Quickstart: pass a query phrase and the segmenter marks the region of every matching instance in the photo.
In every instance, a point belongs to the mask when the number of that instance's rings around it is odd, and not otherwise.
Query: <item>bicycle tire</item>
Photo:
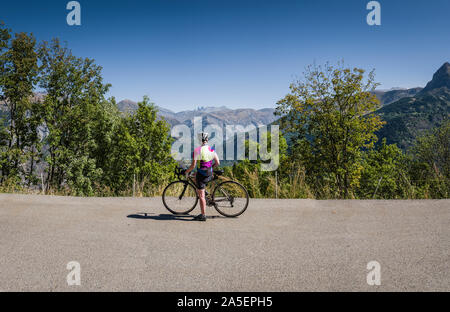
[[[226,217],[236,217],[240,215],[245,212],[248,207],[249,201],[249,197],[248,192],[244,186],[238,182],[234,181],[224,181],[216,186],[212,194],[212,199],[215,204],[214,206],[217,211],[222,215]],[[230,213],[226,212],[226,208],[219,208],[219,207],[218,203],[217,205],[218,199],[216,199],[217,193],[216,191],[221,188],[227,184],[231,185],[232,184],[236,186],[242,190],[245,195],[245,203],[244,207],[237,212],[235,213]],[[233,200],[234,202],[234,197]],[[232,202],[231,205],[233,204]]]
[[[199,199],[196,192],[196,188],[190,183],[189,182],[180,180],[181,181],[176,181],[172,182],[168,185],[166,187],[163,192],[162,199],[165,208],[173,214],[177,215],[188,214],[193,210],[194,210],[197,204]],[[175,207],[170,207],[168,198],[167,194],[175,185],[180,183],[184,184],[187,189],[191,188],[191,189],[195,195],[195,198],[194,203],[184,210],[182,207],[183,211],[178,211],[173,208]],[[179,186],[183,188],[185,187],[183,186]]]

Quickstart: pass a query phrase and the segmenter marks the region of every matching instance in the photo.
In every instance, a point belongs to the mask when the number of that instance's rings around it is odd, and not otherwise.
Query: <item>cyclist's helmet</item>
[[[204,142],[208,141],[209,137],[208,133],[204,132],[200,132],[202,133],[198,133],[198,140],[202,142],[202,143],[206,143]]]

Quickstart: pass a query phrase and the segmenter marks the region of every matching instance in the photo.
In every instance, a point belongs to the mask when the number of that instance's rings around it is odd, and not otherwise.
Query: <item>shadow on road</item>
[[[183,215],[163,214],[155,215],[152,213],[138,213],[134,214],[131,214],[127,216],[127,218],[142,219],[148,219],[164,221],[170,220],[187,221],[193,221],[194,216],[192,215]],[[220,216],[207,216],[207,219],[221,218],[225,218],[226,217]]]

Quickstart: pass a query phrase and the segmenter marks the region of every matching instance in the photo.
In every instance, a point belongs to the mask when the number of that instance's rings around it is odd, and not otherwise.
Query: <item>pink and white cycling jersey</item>
[[[204,145],[198,147],[194,149],[194,159],[199,162],[199,170],[206,171],[210,171],[212,167],[212,161],[213,161],[216,154],[216,152],[208,145]]]

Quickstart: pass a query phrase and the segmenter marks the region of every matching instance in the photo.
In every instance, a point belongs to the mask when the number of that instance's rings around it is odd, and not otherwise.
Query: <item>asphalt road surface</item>
[[[160,198],[86,198],[0,194],[0,291],[395,291],[450,291],[450,200],[365,201],[267,200],[251,200],[249,208],[241,217],[233,219],[221,217],[209,207],[207,223],[191,221],[191,217],[174,217],[165,210]],[[367,275],[371,270],[366,267],[371,260],[380,263],[380,286],[367,284]],[[80,285],[67,285],[67,275],[74,270],[66,265],[73,260],[80,264]]]

